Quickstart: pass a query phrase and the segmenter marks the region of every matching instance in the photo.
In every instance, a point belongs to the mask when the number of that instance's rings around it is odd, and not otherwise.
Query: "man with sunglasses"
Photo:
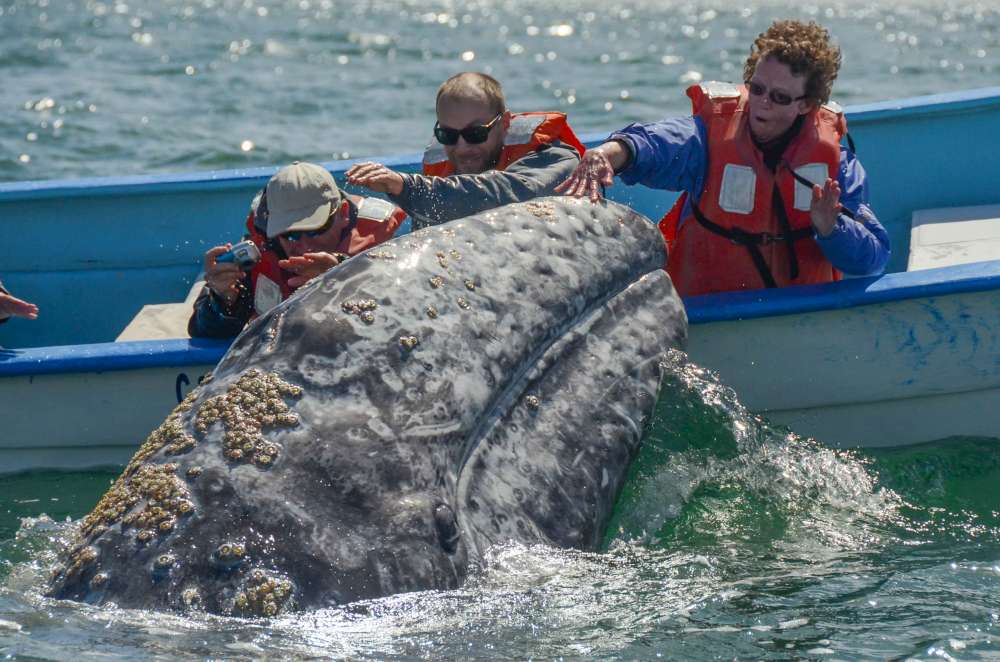
[[[391,238],[406,216],[403,211],[384,200],[343,195],[327,169],[312,163],[296,162],[278,171],[254,200],[247,223],[250,238],[259,249],[260,259],[247,274],[235,262],[218,260],[232,248],[230,244],[213,247],[206,252],[204,262],[206,286],[195,302],[188,328],[191,337],[235,337],[250,319],[266,312],[286,298],[296,289],[349,257]]]
[[[415,229],[455,219],[507,204],[553,194],[556,185],[565,179],[578,164],[584,148],[571,130],[563,113],[509,113],[501,86],[493,77],[481,73],[463,72],[449,79],[438,89],[434,141],[425,151],[422,175],[398,173],[378,163],[359,163],[347,171],[347,182],[386,194],[410,215]]]
[[[840,49],[831,44],[828,32],[814,22],[777,21],[756,39],[744,67],[745,86],[711,83],[687,89],[695,110],[693,116],[627,127],[611,135],[606,143],[588,151],[580,165],[558,190],[569,195],[588,196],[595,202],[617,173],[625,183],[684,192],[659,225],[670,250],[666,267],[681,296],[726,291],[824,282],[838,279],[842,273],[861,275],[882,273],[889,258],[889,237],[868,205],[868,186],[865,171],[850,149],[840,146],[847,126],[840,108],[827,102],[841,62]]]

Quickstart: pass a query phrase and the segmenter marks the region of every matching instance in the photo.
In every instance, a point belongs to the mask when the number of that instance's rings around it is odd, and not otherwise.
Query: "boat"
[[[872,183],[872,206],[891,235],[893,253],[886,275],[816,285],[698,296],[685,299],[690,325],[689,354],[695,362],[718,373],[752,411],[836,447],[901,446],[956,436],[998,436],[1000,409],[989,406],[1000,396],[1000,195],[993,137],[1000,129],[1000,89],[996,87],[846,107],[851,135]],[[6,430],[0,442],[0,473],[36,469],[77,469],[120,464],[226,351],[227,342],[127,333],[137,318],[154,318],[159,310],[186,310],[181,302],[195,290],[205,249],[239,237],[250,199],[278,168],[272,167],[161,176],[141,176],[0,184],[0,225],[9,241],[0,249],[3,280],[11,291],[40,305],[38,321],[13,320],[0,329],[0,398]],[[609,198],[630,205],[655,221],[673,204],[674,194],[617,184],[606,191]],[[421,155],[408,153],[381,160],[392,168],[416,172]],[[324,163],[340,181],[353,160]],[[583,136],[589,146],[600,142],[604,135]]]

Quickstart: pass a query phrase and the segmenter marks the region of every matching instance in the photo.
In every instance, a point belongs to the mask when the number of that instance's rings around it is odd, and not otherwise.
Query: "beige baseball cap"
[[[331,174],[323,167],[314,163],[296,161],[278,171],[268,182],[266,189],[268,215],[267,234],[269,239],[290,231],[306,231],[318,229],[325,225],[330,215],[340,204],[342,196]]]

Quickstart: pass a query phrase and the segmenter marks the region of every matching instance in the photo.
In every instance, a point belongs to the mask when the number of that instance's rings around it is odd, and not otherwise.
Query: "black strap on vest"
[[[788,256],[789,266],[789,276],[790,280],[795,280],[799,274],[799,268],[797,256],[794,245],[794,242],[800,237],[796,237],[791,228],[784,202],[776,181],[773,188],[772,203],[772,207],[778,219],[779,225],[781,229]],[[809,236],[812,236],[812,228],[803,228],[809,230]]]
[[[777,287],[772,273],[759,247],[776,242],[785,242],[789,250],[790,270],[790,279],[798,278],[798,264],[794,246],[795,241],[813,236],[812,226],[791,231],[781,196],[775,184],[775,201],[778,205],[779,221],[782,225],[783,234],[777,235],[765,232],[759,233],[748,232],[738,227],[727,228],[712,221],[705,216],[695,201],[691,201],[692,211],[698,223],[711,232],[727,239],[738,245],[744,246],[748,251],[756,269],[768,289]]]

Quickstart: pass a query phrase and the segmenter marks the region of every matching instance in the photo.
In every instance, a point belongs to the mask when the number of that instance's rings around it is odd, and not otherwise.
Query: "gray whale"
[[[84,521],[52,573],[49,596],[124,607],[263,616],[416,590],[457,588],[490,546],[503,540],[581,549],[596,549],[657,397],[664,353],[686,341],[685,311],[663,269],[666,251],[656,226],[627,207],[562,198],[545,198],[498,209],[394,239],[331,270],[245,329],[210,377],[151,434],[119,478]]]

